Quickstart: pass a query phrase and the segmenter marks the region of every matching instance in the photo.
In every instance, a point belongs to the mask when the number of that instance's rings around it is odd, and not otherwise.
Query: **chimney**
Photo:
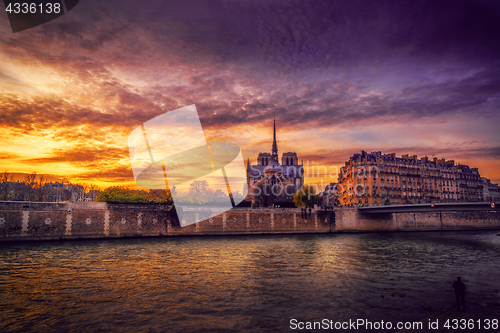
[[[421,160],[427,162],[428,161],[428,157],[426,156],[425,156],[421,158]]]

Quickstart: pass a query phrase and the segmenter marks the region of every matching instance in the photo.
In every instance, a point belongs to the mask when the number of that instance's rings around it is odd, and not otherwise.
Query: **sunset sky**
[[[205,134],[209,140],[233,142],[241,147],[245,161],[248,157],[255,164],[258,152],[271,150],[273,116],[277,123],[279,153],[294,151],[309,165],[339,167],[353,154],[361,150],[444,158],[479,168],[480,175],[500,183],[500,0],[442,1],[296,1],[292,0],[118,1],[82,0],[72,11],[46,24],[13,34],[6,13],[0,12],[0,172],[49,174],[77,183],[93,182],[103,187],[134,184],[126,140],[133,129],[155,116],[192,104],[196,105]],[[306,177],[306,183],[336,181],[336,176]]]

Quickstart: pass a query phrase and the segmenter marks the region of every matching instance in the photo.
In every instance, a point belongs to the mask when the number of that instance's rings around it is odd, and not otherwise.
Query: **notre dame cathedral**
[[[246,168],[249,198],[252,202],[252,206],[270,206],[279,201],[293,201],[293,195],[304,186],[304,175],[303,164],[298,165],[298,158],[296,152],[287,152],[282,154],[281,160],[281,164],[279,163],[278,150],[276,136],[276,125],[274,120],[273,144],[271,153],[265,152],[258,153],[257,161],[257,165],[251,165],[248,159]]]

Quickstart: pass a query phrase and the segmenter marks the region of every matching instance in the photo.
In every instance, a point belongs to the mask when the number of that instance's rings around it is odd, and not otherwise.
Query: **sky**
[[[234,143],[240,146],[244,159],[256,163],[257,153],[271,150],[273,118],[276,120],[279,153],[295,151],[306,166],[306,183],[336,182],[336,171],[354,154],[361,150],[444,158],[479,168],[480,175],[500,184],[500,2],[496,0],[410,1],[342,1],[252,0],[112,1],[82,0],[73,10],[49,23],[13,34],[6,13],[0,13],[0,171],[47,174],[76,183],[95,183],[102,187],[134,184],[127,140],[133,130],[150,119],[169,111],[195,104],[207,139]]]

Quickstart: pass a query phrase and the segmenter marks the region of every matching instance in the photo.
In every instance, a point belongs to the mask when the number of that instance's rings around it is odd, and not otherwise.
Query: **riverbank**
[[[220,235],[331,233],[422,231],[471,230],[500,229],[500,212],[495,210],[415,212],[379,213],[367,213],[356,207],[338,207],[329,211],[315,210],[304,212],[299,209],[271,209],[235,208],[201,222],[181,227],[175,210],[169,206],[134,204],[113,204],[89,202],[50,203],[38,202],[0,202],[0,241],[87,239],[165,236]],[[183,216],[188,219],[198,220],[197,214],[205,213],[198,208],[184,208]]]

